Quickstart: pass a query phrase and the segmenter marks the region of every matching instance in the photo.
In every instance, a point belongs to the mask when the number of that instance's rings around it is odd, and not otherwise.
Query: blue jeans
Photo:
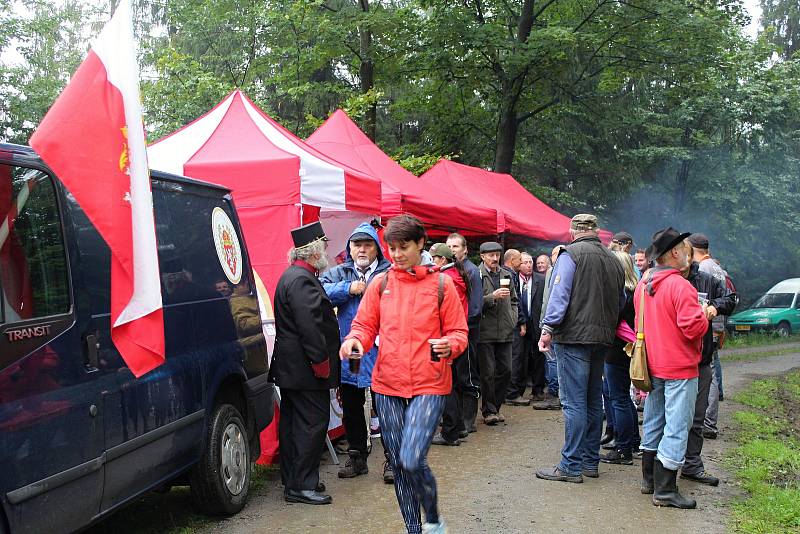
[[[602,385],[602,392],[603,406],[606,422],[606,427],[616,430],[616,426],[614,416],[615,416],[612,405],[611,398],[609,392],[609,385],[604,371],[604,375]]]
[[[556,357],[552,350],[545,354],[545,379],[547,387],[547,390],[552,397],[558,397],[559,391],[559,386],[557,364]]]
[[[689,432],[693,419],[698,388],[698,378],[670,380],[652,377],[653,388],[647,397],[644,412],[642,450],[657,451],[657,457],[666,469],[676,471],[684,464]]]
[[[570,475],[579,475],[583,469],[596,470],[599,463],[599,455],[603,413],[602,400],[602,374],[606,347],[599,345],[559,344],[554,342],[553,346],[557,359],[560,393],[565,423],[565,442],[561,452],[562,458],[558,467],[561,471]]]
[[[428,465],[426,456],[444,408],[447,396],[441,395],[421,395],[408,399],[375,393],[375,399],[381,430],[382,440],[387,454],[387,458],[394,471],[394,487],[400,510],[409,534],[422,533],[420,506],[424,509],[428,523],[438,523],[437,490],[435,479]]]
[[[616,449],[627,452],[639,447],[640,441],[638,426],[638,415],[634,404],[630,396],[630,383],[629,365],[617,363],[605,363],[604,369],[605,377],[608,387],[610,402],[613,413],[613,426],[615,433],[615,439]]]

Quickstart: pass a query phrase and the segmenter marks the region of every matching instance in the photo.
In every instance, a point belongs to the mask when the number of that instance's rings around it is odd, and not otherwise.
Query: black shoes
[[[656,455],[656,451],[642,450],[642,473],[641,494],[654,494],[654,464]]]
[[[593,478],[599,478],[599,470],[597,469],[591,469],[583,468],[581,473],[584,477]]]
[[[338,474],[338,478],[351,478],[368,473],[369,472],[367,464],[367,455],[360,452],[360,451],[351,449],[347,452],[349,457],[344,466],[339,469]]]
[[[682,496],[678,490],[677,483],[677,470],[673,471],[665,468],[661,462],[656,458],[654,462],[653,479],[654,477],[654,492],[652,500],[655,506],[666,507],[674,507],[682,509],[692,509],[696,508],[696,501]]]
[[[432,445],[456,446],[460,446],[460,441],[461,440],[457,439],[453,441],[446,439],[441,433],[437,433],[432,440]]]
[[[601,445],[605,445],[609,443],[614,440],[614,428],[607,425],[605,429],[605,433],[602,435],[600,443]]]
[[[717,487],[720,481],[719,478],[713,476],[704,471],[697,474],[693,474],[681,473],[680,478],[693,481],[702,484]]]
[[[384,463],[383,470],[383,480],[385,484],[394,484],[394,474],[393,470],[387,459]]]
[[[543,468],[536,471],[536,477],[544,480],[559,481],[575,483],[582,483],[583,479],[582,475],[570,475],[561,471],[558,467],[553,467],[551,468]]]
[[[610,464],[629,465],[633,465],[633,456],[631,451],[612,450],[608,454],[600,456],[600,461],[606,463]]]
[[[287,489],[284,493],[284,497],[287,502],[317,505],[321,505],[330,504],[332,501],[332,496],[320,493],[314,490],[297,490]]]
[[[718,432],[710,429],[704,428],[702,433],[704,439],[708,439],[713,440],[717,439],[718,435]]]

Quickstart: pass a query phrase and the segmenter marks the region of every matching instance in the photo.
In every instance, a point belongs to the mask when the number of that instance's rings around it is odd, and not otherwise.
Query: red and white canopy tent
[[[323,153],[355,169],[379,178],[382,182],[382,204],[381,215],[384,219],[406,212],[419,217],[432,235],[445,235],[455,231],[471,236],[490,236],[500,234],[505,230],[505,220],[502,211],[479,204],[469,199],[456,197],[448,190],[430,182],[423,181],[405,169],[387,155],[365,135],[343,110],[337,110],[306,140],[307,144],[316,148]]]
[[[152,144],[148,149],[149,164],[151,168],[221,184],[231,189],[246,237],[253,267],[263,280],[269,293],[273,294],[278,278],[287,265],[287,252],[291,245],[290,229],[320,218],[333,245],[343,245],[353,226],[381,213],[381,181],[335,161],[309,146],[264,113],[239,90],[235,90],[209,112],[182,128]]]
[[[512,237],[558,242],[571,242],[571,237],[569,231],[571,219],[555,210],[534,196],[509,174],[497,173],[447,160],[441,160],[419,178],[422,180],[443,187],[464,198],[479,199],[482,204],[488,206],[500,206],[505,214],[506,230]],[[600,239],[606,243],[610,242],[613,233],[606,230],[600,230]]]

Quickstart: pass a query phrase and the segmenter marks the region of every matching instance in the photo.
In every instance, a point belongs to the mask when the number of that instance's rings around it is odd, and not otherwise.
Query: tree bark
[[[516,114],[516,96],[506,93],[502,101],[501,111],[497,131],[496,150],[493,171],[500,173],[511,173],[515,152],[516,139],[519,125]]]

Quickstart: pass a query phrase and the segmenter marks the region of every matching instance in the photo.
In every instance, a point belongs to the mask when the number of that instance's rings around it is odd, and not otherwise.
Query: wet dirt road
[[[725,449],[731,445],[731,415],[736,407],[729,397],[757,377],[779,374],[800,365],[800,353],[763,359],[752,362],[741,361],[724,365],[725,389],[728,399],[721,404],[721,432],[719,440],[705,442],[704,454],[707,470],[720,476],[723,482],[716,489],[685,481],[678,482],[682,490],[698,500],[698,509],[691,511],[657,508],[639,491],[640,461],[631,466],[601,465],[599,479],[585,478],[582,484],[543,481],[535,478],[535,469],[557,463],[563,438],[563,420],[560,411],[535,411],[528,407],[504,407],[507,423],[490,428],[479,423],[478,431],[459,447],[433,446],[428,459],[438,482],[440,509],[452,532],[523,533],[589,532],[594,533],[657,531],[661,534],[695,532],[709,534],[726,532],[724,503],[737,496],[738,490],[720,464]],[[392,485],[384,485],[381,478],[382,455],[377,442],[369,461],[370,474],[353,479],[340,480],[327,454],[320,471],[334,500],[333,505],[316,507],[283,502],[277,471],[251,500],[246,509],[237,517],[207,526],[203,532],[249,533],[288,532],[404,532]]]

